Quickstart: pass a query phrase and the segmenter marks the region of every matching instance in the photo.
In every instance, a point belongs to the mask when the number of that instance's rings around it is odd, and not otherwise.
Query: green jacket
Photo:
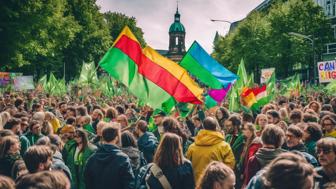
[[[24,135],[22,135],[19,137],[21,145],[21,148],[20,153],[22,157],[24,154],[30,146],[31,146],[29,141],[27,137]]]
[[[230,144],[231,147],[234,155],[235,156],[235,160],[238,162],[244,146],[244,137],[241,132],[234,138],[232,134],[227,134],[225,138],[225,141]]]
[[[307,148],[307,152],[316,158],[317,157],[316,153],[315,149],[316,151],[316,141],[314,141],[310,140],[310,141],[305,142],[305,147]]]
[[[39,134],[41,135],[36,135],[31,132],[27,132],[29,133],[25,134],[25,136],[28,140],[30,144],[30,145],[34,145],[37,141],[39,139],[43,137],[45,135]]]
[[[86,165],[88,159],[97,149],[97,147],[91,144],[82,151],[78,156],[79,157],[77,161],[75,159],[75,154],[77,145],[75,141],[73,140],[69,140],[64,147],[63,154],[65,156],[63,156],[65,163],[69,168],[72,176],[71,187],[73,189],[85,189],[84,174],[84,169]]]

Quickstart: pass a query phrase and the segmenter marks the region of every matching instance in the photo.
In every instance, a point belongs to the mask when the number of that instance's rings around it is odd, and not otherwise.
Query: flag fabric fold
[[[230,89],[232,85],[230,82],[227,87],[220,89],[210,89],[208,92],[209,96],[213,98],[215,101],[219,102],[223,101],[223,100],[227,94]]]
[[[99,65],[113,77],[125,85],[134,95],[154,108],[161,108],[164,104],[172,106],[172,98],[179,102],[186,102],[196,104],[201,104],[203,91],[197,86],[187,74],[187,72],[177,64],[163,57],[149,47],[142,50],[140,44],[128,27],[125,27],[116,40],[113,47],[108,51],[100,62]]]

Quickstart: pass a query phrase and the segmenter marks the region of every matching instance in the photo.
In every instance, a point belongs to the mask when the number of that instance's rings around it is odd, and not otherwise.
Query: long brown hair
[[[243,127],[247,126],[247,128],[251,133],[252,131],[252,135],[251,138],[247,139],[245,142],[242,153],[241,152],[241,157],[245,158],[246,155],[248,151],[248,149],[252,143],[255,138],[257,137],[256,132],[255,126],[251,123],[245,123],[247,124],[243,125]]]
[[[153,159],[154,159],[153,162],[159,166],[162,169],[169,167],[176,167],[182,164],[183,162],[183,154],[181,142],[180,138],[178,135],[171,133],[164,133],[163,138],[160,143],[156,152]]]
[[[6,156],[12,145],[16,144],[14,143],[19,143],[19,139],[15,136],[9,135],[11,136],[6,136],[1,139],[0,140],[0,158],[2,158]]]
[[[82,142],[82,148],[80,149],[80,153],[81,152],[90,145],[89,143],[88,136],[87,132],[85,130],[81,129],[77,129],[76,131],[76,135],[77,135],[81,138]]]

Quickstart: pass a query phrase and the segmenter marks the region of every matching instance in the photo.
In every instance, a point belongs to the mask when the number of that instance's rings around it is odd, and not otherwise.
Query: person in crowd
[[[0,116],[1,120],[0,125],[0,131],[2,129],[7,122],[11,117],[11,115],[6,111],[2,112],[0,112]]]
[[[0,175],[0,188],[3,189],[15,189],[15,185],[14,181],[10,178],[5,176]]]
[[[53,133],[57,133],[59,129],[60,127],[61,129],[61,125],[59,119],[51,112],[45,112],[45,121],[49,123],[52,127],[53,129]]]
[[[20,179],[16,184],[16,189],[66,189],[70,189],[71,187],[69,179],[64,175],[64,173],[57,171],[43,171],[27,175]]]
[[[84,172],[84,176],[83,180],[85,183],[87,189],[104,189],[109,186],[115,188],[126,189],[130,188],[134,188],[134,176],[129,158],[126,154],[122,152],[120,148],[118,147],[120,142],[120,127],[116,124],[108,124],[102,131],[102,138],[103,140],[102,145],[98,146],[98,151],[92,155],[88,161]]]
[[[234,189],[235,187],[236,182],[236,178],[234,173],[232,169],[228,166],[221,162],[216,161],[212,161],[206,168],[202,174],[198,184],[197,189],[223,189],[221,188],[230,189]]]
[[[279,109],[279,113],[281,121],[289,122],[289,119],[288,112],[287,108],[284,107]]]
[[[307,107],[313,110],[315,110],[313,111],[317,114],[320,114],[321,108],[321,104],[319,102],[315,101],[310,101],[310,102]]]
[[[253,124],[249,123],[245,124],[244,124],[242,129],[242,133],[244,137],[244,144],[242,152],[239,159],[237,161],[236,172],[238,183],[237,181],[238,187],[242,185],[243,178],[247,176],[246,168],[248,161],[258,150],[258,149],[262,147],[261,139],[256,135],[256,130]]]
[[[174,133],[181,137],[182,141],[183,153],[185,153],[192,142],[189,140],[187,134],[182,130],[179,122],[174,118],[170,117],[165,117],[162,123],[162,124],[165,133],[170,132],[170,133]]]
[[[92,118],[92,126],[95,131],[96,134],[97,132],[97,124],[104,119],[104,115],[102,111],[100,109],[96,109],[94,110],[93,111],[91,116]]]
[[[112,107],[110,107],[106,110],[106,114],[104,119],[102,119],[106,122],[115,121],[117,117],[118,113],[116,109]]]
[[[312,165],[307,162],[305,158],[301,155],[288,152],[281,154],[277,157],[271,162],[250,181],[246,189],[254,189],[252,188],[259,189],[263,188],[282,189],[312,189],[314,186],[314,177],[316,174]]]
[[[283,130],[277,126],[276,126],[272,124],[268,124],[264,129],[261,135],[262,147],[258,149],[258,150],[255,155],[250,158],[246,166],[246,173],[244,179],[244,186],[246,186],[251,178],[260,170],[266,166],[268,164],[280,154],[286,151],[280,148],[282,146],[284,142],[285,134]]]
[[[68,106],[66,110],[66,115],[65,113],[64,118],[65,120],[69,118],[70,117],[76,117],[77,116],[76,109],[74,107],[70,106]]]
[[[280,121],[280,116],[278,112],[275,110],[269,110],[269,112],[268,110],[266,114],[267,116],[268,124],[272,124],[277,125],[281,120]]]
[[[224,129],[225,127],[225,120],[227,120],[228,119],[230,115],[228,110],[226,108],[222,107],[221,107],[217,109],[216,112],[215,116],[218,122],[220,127],[222,128],[220,129]]]
[[[29,147],[26,153],[24,154],[23,159],[25,163],[26,167],[30,174],[51,169],[53,152],[52,151],[49,146],[43,145],[34,145],[30,147]]]
[[[289,122],[294,125],[295,125],[303,121],[303,114],[301,110],[297,109],[296,109],[292,111],[291,112],[289,118]]]
[[[45,136],[41,138],[37,141],[36,145],[44,145],[49,146],[53,153],[52,157],[52,161],[51,170],[58,170],[64,172],[64,173],[71,181],[71,173],[69,168],[65,165],[61,152],[63,148],[63,143],[61,139],[58,135],[48,135],[50,136]]]
[[[150,131],[153,132],[156,137],[158,141],[160,141],[162,134],[163,136],[164,130],[162,124],[162,122],[166,115],[167,114],[162,111],[157,112],[154,116],[153,114],[154,121],[154,125],[155,124],[154,128],[151,128]]]
[[[79,117],[77,122],[78,128],[81,128],[85,130],[89,133],[89,138],[92,138],[94,136],[95,132],[95,131],[92,126],[91,123],[91,117],[88,115],[83,116]]]
[[[268,123],[267,120],[267,116],[264,114],[258,114],[255,120],[255,121],[256,132],[257,136],[260,136],[263,130]]]
[[[125,113],[126,116],[128,121],[131,123],[135,123],[137,120],[136,111],[132,108],[128,108]]]
[[[34,145],[39,138],[43,137],[42,132],[41,134],[42,125],[41,127],[41,122],[40,122],[36,120],[32,120],[32,122],[31,120],[29,126],[29,130],[25,135],[25,136],[29,141],[30,145]]]
[[[294,125],[289,127],[288,128],[286,132],[285,142],[284,149],[291,151],[296,150],[302,152],[307,152],[307,150],[303,142],[302,141],[303,135],[303,131],[297,126]]]
[[[74,127],[76,127],[76,118],[72,116],[68,117],[65,121],[65,125],[70,125]]]
[[[317,141],[321,139],[323,135],[322,132],[320,125],[316,124],[318,123],[309,122],[304,129],[303,136],[303,138],[304,144],[307,150],[307,152],[315,157],[317,157],[316,150],[316,145]]]
[[[336,120],[331,116],[329,115],[327,115],[322,118],[321,123],[322,129],[324,133],[324,137],[332,137],[336,138]]]
[[[87,116],[88,115],[88,111],[86,107],[84,106],[78,106],[76,109],[76,115],[82,117],[83,116]]]
[[[121,135],[121,150],[126,154],[127,154],[130,160],[132,167],[132,168],[134,175],[138,175],[137,174],[140,168],[146,164],[146,162],[143,156],[143,153],[138,150],[137,145],[136,139],[132,133],[128,131],[124,131]]]
[[[20,119],[14,118],[12,118],[8,120],[4,127],[4,129],[6,129],[10,130],[19,137],[21,148],[20,152],[21,156],[24,154],[29,147],[30,145],[30,143],[28,139],[25,135],[22,135],[22,132],[20,122],[21,122]]]
[[[86,131],[82,129],[77,129],[75,133],[74,140],[73,142],[69,140],[69,144],[63,151],[63,156],[66,164],[69,168],[72,176],[71,184],[72,188],[83,189],[85,189],[84,176],[84,169],[86,165],[88,159],[96,150],[96,146],[92,145],[89,141],[87,131]]]
[[[56,116],[62,120],[64,120],[67,109],[67,103],[65,101],[61,101],[63,102],[58,103],[58,109],[56,111]]]
[[[226,134],[225,139],[226,142],[230,144],[231,147],[234,154],[235,159],[238,161],[242,152],[243,148],[244,137],[241,131],[242,123],[242,122],[239,116],[237,115],[231,115],[228,119],[226,123],[226,127],[229,128],[230,128]]]
[[[128,120],[126,115],[122,114],[123,115],[118,115],[116,119],[116,122],[120,124],[122,129],[124,129],[128,127]]]
[[[135,131],[134,135],[138,138],[137,143],[138,148],[144,155],[144,157],[147,162],[147,163],[151,163],[153,161],[153,157],[156,149],[158,145],[158,141],[156,137],[150,132],[148,131],[148,127],[146,122],[142,120],[139,120],[136,124]]]
[[[23,116],[19,119],[21,119],[21,125],[20,123],[21,129],[21,134],[25,134],[28,130],[29,126],[29,120],[28,115],[24,116]]]
[[[24,164],[21,157],[20,152],[20,143],[18,139],[15,135],[8,135],[10,136],[5,136],[0,138],[0,175],[4,175],[13,179],[15,179],[21,175],[24,174],[24,170],[20,171],[20,167]]]
[[[91,141],[91,143],[95,145],[95,146],[99,146],[101,144],[102,138],[102,130],[107,124],[106,122],[102,121],[101,121],[97,124],[96,131],[96,135]]]
[[[253,123],[254,119],[253,115],[250,113],[246,112],[242,112],[241,115],[242,125],[249,123]]]
[[[193,137],[197,135],[200,130],[203,129],[203,124],[200,118],[198,118],[200,117],[196,115],[192,117],[192,123],[194,127],[194,132],[192,134]]]
[[[146,183],[149,188],[158,189],[163,188],[186,189],[195,189],[195,184],[192,165],[190,161],[183,157],[181,140],[179,136],[173,133],[165,133],[162,139],[154,156],[153,163],[145,167],[145,175],[139,175],[139,179],[142,181],[136,182],[142,184]]]
[[[217,120],[211,117],[207,117],[204,121],[204,129],[199,132],[195,138],[195,142],[189,146],[187,153],[186,151],[186,156],[192,163],[194,174],[195,181],[197,182],[201,174],[208,164],[212,161],[219,161],[224,163],[233,169],[235,165],[235,160],[234,155],[230,146],[227,142],[224,141],[224,137],[222,133],[218,131],[219,127]]]
[[[65,125],[65,126],[61,128],[59,132],[59,136],[60,136],[62,140],[65,145],[65,147],[68,143],[68,141],[70,141],[74,138],[75,132],[75,127],[71,125]]]
[[[336,139],[331,137],[326,137],[328,138],[323,138],[318,141],[316,145],[316,153],[318,158],[319,164],[320,162],[321,167],[316,168],[317,175],[321,175],[320,176],[317,180],[317,184],[316,185],[320,188],[324,188],[325,185],[331,182],[335,182],[336,174]]]

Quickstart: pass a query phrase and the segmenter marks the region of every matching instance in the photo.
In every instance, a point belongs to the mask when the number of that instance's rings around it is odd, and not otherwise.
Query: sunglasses
[[[317,154],[321,154],[319,153],[323,152],[323,154],[328,154],[332,152],[333,150],[330,148],[318,148],[316,151]]]

